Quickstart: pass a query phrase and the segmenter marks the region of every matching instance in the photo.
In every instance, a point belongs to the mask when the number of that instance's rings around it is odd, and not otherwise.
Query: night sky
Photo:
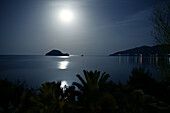
[[[67,52],[71,54],[99,55],[107,55],[118,51],[145,45],[149,45],[150,46],[154,44],[154,40],[150,33],[152,28],[151,21],[151,16],[153,8],[157,2],[154,0],[0,0],[0,54],[11,54],[42,55],[49,51],[53,49],[58,49],[63,52]],[[63,9],[69,9],[73,13],[74,17],[70,23],[66,23],[59,19],[58,14]]]

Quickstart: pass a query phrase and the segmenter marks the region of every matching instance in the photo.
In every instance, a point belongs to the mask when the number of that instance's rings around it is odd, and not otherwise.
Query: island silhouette
[[[130,49],[122,51],[117,52],[109,55],[110,56],[120,56],[118,55],[127,56],[127,55],[130,56],[141,55],[145,56],[156,55],[162,56],[163,55],[169,55],[170,51],[169,49],[170,45],[157,45],[155,46],[143,46]]]
[[[54,50],[52,50],[44,55],[48,56],[69,56],[69,54],[67,53],[62,53],[61,51],[53,49]]]

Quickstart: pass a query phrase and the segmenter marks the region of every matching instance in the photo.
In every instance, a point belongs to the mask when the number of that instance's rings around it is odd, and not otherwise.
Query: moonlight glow
[[[61,21],[65,23],[69,23],[73,21],[74,17],[74,15],[72,11],[68,9],[64,9],[59,12],[59,17],[60,21]]]

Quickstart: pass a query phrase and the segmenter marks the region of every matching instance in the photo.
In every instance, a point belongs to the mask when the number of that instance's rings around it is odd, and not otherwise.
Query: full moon
[[[59,17],[60,21],[65,22],[63,23],[68,23],[72,22],[74,18],[74,13],[70,10],[68,9],[64,9],[59,12]]]

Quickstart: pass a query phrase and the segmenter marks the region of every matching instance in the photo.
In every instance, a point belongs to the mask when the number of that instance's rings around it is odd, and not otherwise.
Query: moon
[[[74,14],[72,10],[68,9],[63,9],[59,11],[59,20],[64,23],[69,23],[73,22],[74,18]]]

